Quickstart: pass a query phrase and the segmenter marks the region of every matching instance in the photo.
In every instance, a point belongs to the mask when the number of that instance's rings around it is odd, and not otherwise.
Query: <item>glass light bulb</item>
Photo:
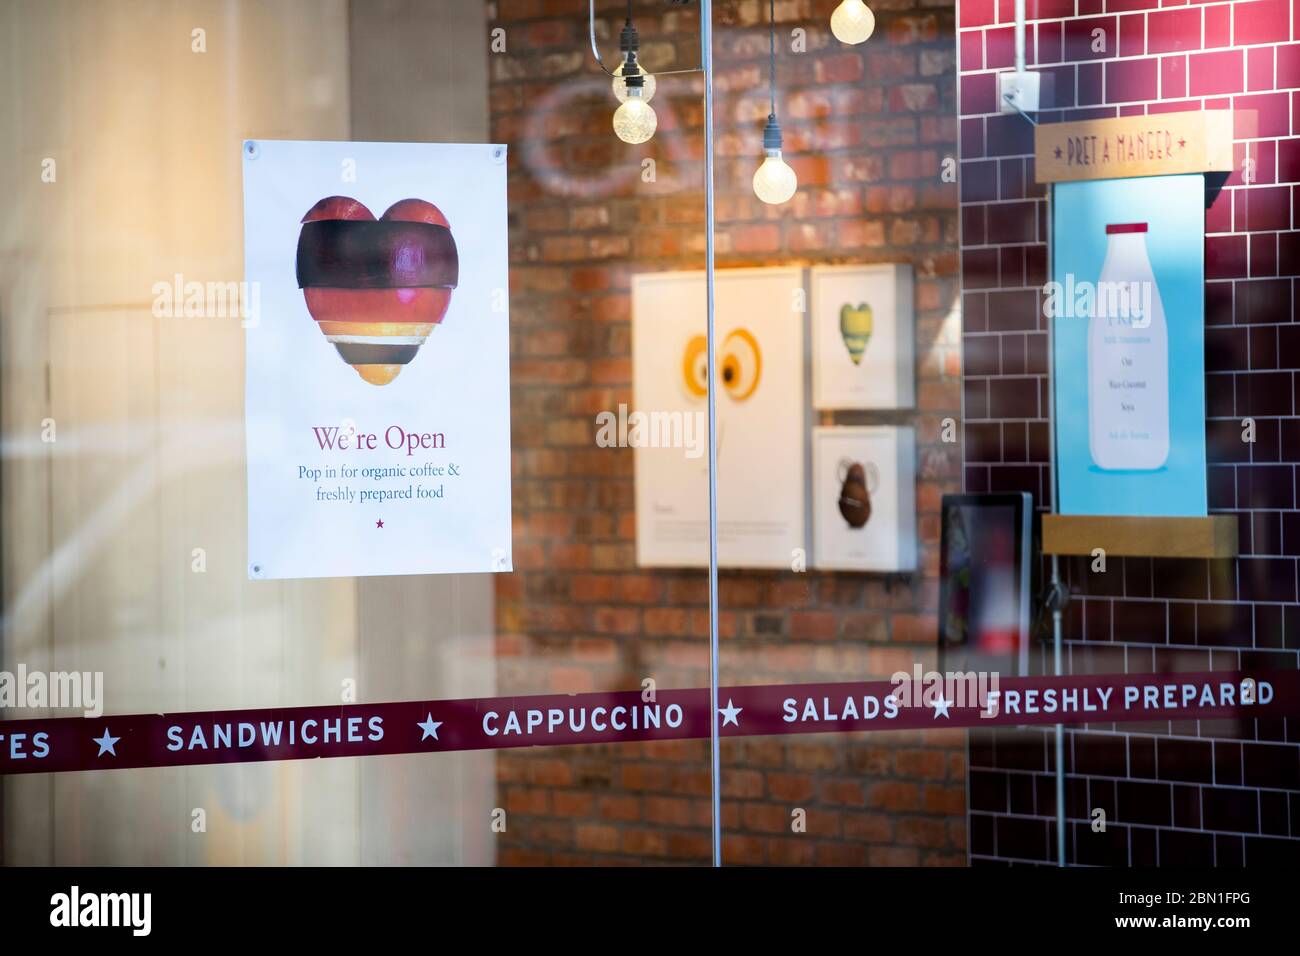
[[[875,25],[875,16],[869,7],[861,0],[843,0],[833,12],[830,21],[831,30],[835,37],[842,42],[850,44],[860,44],[872,35]]]
[[[782,160],[781,150],[768,150],[766,157],[753,176],[753,187],[757,197],[766,203],[776,205],[788,201],[795,193],[797,186],[797,177],[793,169]]]
[[[613,117],[613,128],[619,139],[630,144],[639,144],[648,141],[653,135],[657,127],[657,117],[652,107],[645,102],[642,89],[631,87],[627,89],[628,97],[616,110]]]
[[[624,64],[620,63],[614,72],[614,77],[612,85],[614,94],[621,103],[627,100],[627,83],[623,78],[623,70]],[[653,74],[643,73],[644,81],[644,101],[649,102],[655,94],[657,85]]]

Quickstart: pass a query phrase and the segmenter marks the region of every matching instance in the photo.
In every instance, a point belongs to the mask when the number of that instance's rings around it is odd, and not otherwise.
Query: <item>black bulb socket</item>
[[[634,53],[639,50],[639,34],[630,20],[625,23],[620,35],[620,50],[624,53]]]
[[[780,125],[776,118],[775,114],[770,113],[763,131],[763,146],[765,150],[780,150],[783,146],[783,138]]]

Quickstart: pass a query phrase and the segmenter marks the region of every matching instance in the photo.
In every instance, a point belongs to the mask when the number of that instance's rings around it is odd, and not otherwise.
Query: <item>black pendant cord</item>
[[[638,63],[639,39],[633,20],[633,0],[627,0],[627,11],[626,20],[620,36],[620,46],[624,59],[620,71],[627,89],[643,89],[645,85],[645,72]]]
[[[775,0],[769,0],[769,75],[770,111],[763,132],[763,144],[765,151],[780,150],[783,144],[783,139],[779,123],[776,118],[775,101],[776,86],[775,81],[775,19],[774,6]]]
[[[775,118],[775,31],[774,8],[774,0],[769,0],[770,42],[770,67],[769,71],[770,93],[770,115]]]

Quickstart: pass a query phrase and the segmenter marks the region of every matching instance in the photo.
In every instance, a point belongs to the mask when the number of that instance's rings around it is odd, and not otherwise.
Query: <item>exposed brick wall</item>
[[[665,78],[654,101],[661,128],[646,147],[625,146],[612,135],[610,84],[592,62],[585,35],[585,0],[502,0],[489,6],[492,27],[504,28],[508,52],[493,56],[490,101],[494,141],[511,143],[510,173],[515,536],[515,573],[497,578],[497,667],[501,694],[636,688],[649,676],[661,687],[702,686],[707,680],[707,586],[704,572],[645,572],[635,567],[632,451],[595,447],[595,414],[631,402],[630,279],[637,272],[703,268],[703,110],[699,77]],[[751,193],[766,112],[766,2],[718,0],[716,14],[718,264],[722,266],[900,261],[916,268],[918,411],[840,416],[842,423],[914,423],[918,433],[918,505],[924,574],[901,576],[815,573],[723,572],[720,586],[723,682],[802,681],[881,677],[934,657],[939,498],[961,483],[957,446],[940,442],[940,422],[960,409],[956,185],[941,181],[942,159],[956,156],[954,13],[951,3],[904,0],[877,3],[877,37],[860,48],[842,47],[828,32],[834,0],[778,0],[780,113],[801,190],[788,206],[770,210]],[[960,864],[965,862],[965,736],[950,732],[740,740],[723,746],[725,857],[730,862]],[[500,798],[509,815],[500,856],[502,864],[709,860],[707,741],[505,752],[498,757]],[[636,0],[644,63],[652,70],[687,67],[698,61],[696,13],[658,0]],[[622,3],[602,2],[601,49],[615,50]],[[790,30],[807,30],[807,53],[790,53]],[[791,833],[791,810],[807,810],[807,834]],[[654,183],[641,180],[646,158],[656,160]]]
[[[1205,107],[1258,111],[1257,128],[1237,114],[1237,168],[1206,214],[1206,350],[1210,510],[1239,515],[1241,558],[1229,561],[1110,559],[1105,573],[1092,573],[1084,561],[1065,562],[1074,598],[1065,622],[1066,659],[1069,672],[1227,669],[1245,665],[1295,669],[1300,642],[1297,570],[1300,542],[1295,463],[1300,461],[1300,331],[1296,277],[1300,269],[1300,78],[1300,5],[1287,0],[1189,5],[1148,0],[1029,0],[1028,60],[1053,76],[1057,94],[1042,122]],[[1020,118],[995,115],[995,73],[1012,63],[1012,0],[959,0],[965,426],[964,481],[969,491],[1026,490],[1041,508],[1049,488],[1047,331],[1037,293],[1046,279],[1046,193],[1033,183],[1031,128]],[[1067,856],[1072,863],[1124,865],[1238,865],[1300,858],[1300,719],[1101,726],[1067,735]],[[1052,733],[1008,730],[972,735],[970,755],[970,852],[973,861],[1046,861],[1056,859]],[[1106,810],[1108,830],[1094,834],[1089,824],[1093,807]],[[1256,420],[1257,442],[1242,442],[1244,417]],[[1255,182],[1242,181],[1247,150],[1255,163]],[[1104,30],[1105,49],[1092,48],[1095,28]]]

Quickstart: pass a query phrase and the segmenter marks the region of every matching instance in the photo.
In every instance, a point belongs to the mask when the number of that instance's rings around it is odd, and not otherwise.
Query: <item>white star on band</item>
[[[950,718],[949,709],[951,702],[947,701],[942,695],[934,701],[932,705],[935,711],[934,718],[936,719],[941,715],[946,718]]]
[[[432,719],[431,713],[428,713],[424,722],[416,722],[422,731],[421,741],[427,740],[431,737],[435,740],[439,740],[437,732],[442,723]]]
[[[722,726],[732,725],[739,726],[738,721],[738,716],[743,710],[743,708],[735,707],[732,700],[729,697],[726,708],[719,708],[719,712],[723,717]]]
[[[97,756],[102,756],[107,753],[116,757],[115,744],[122,738],[110,736],[109,728],[105,728],[103,735],[99,738],[92,738],[92,741],[98,745],[99,749]]]

